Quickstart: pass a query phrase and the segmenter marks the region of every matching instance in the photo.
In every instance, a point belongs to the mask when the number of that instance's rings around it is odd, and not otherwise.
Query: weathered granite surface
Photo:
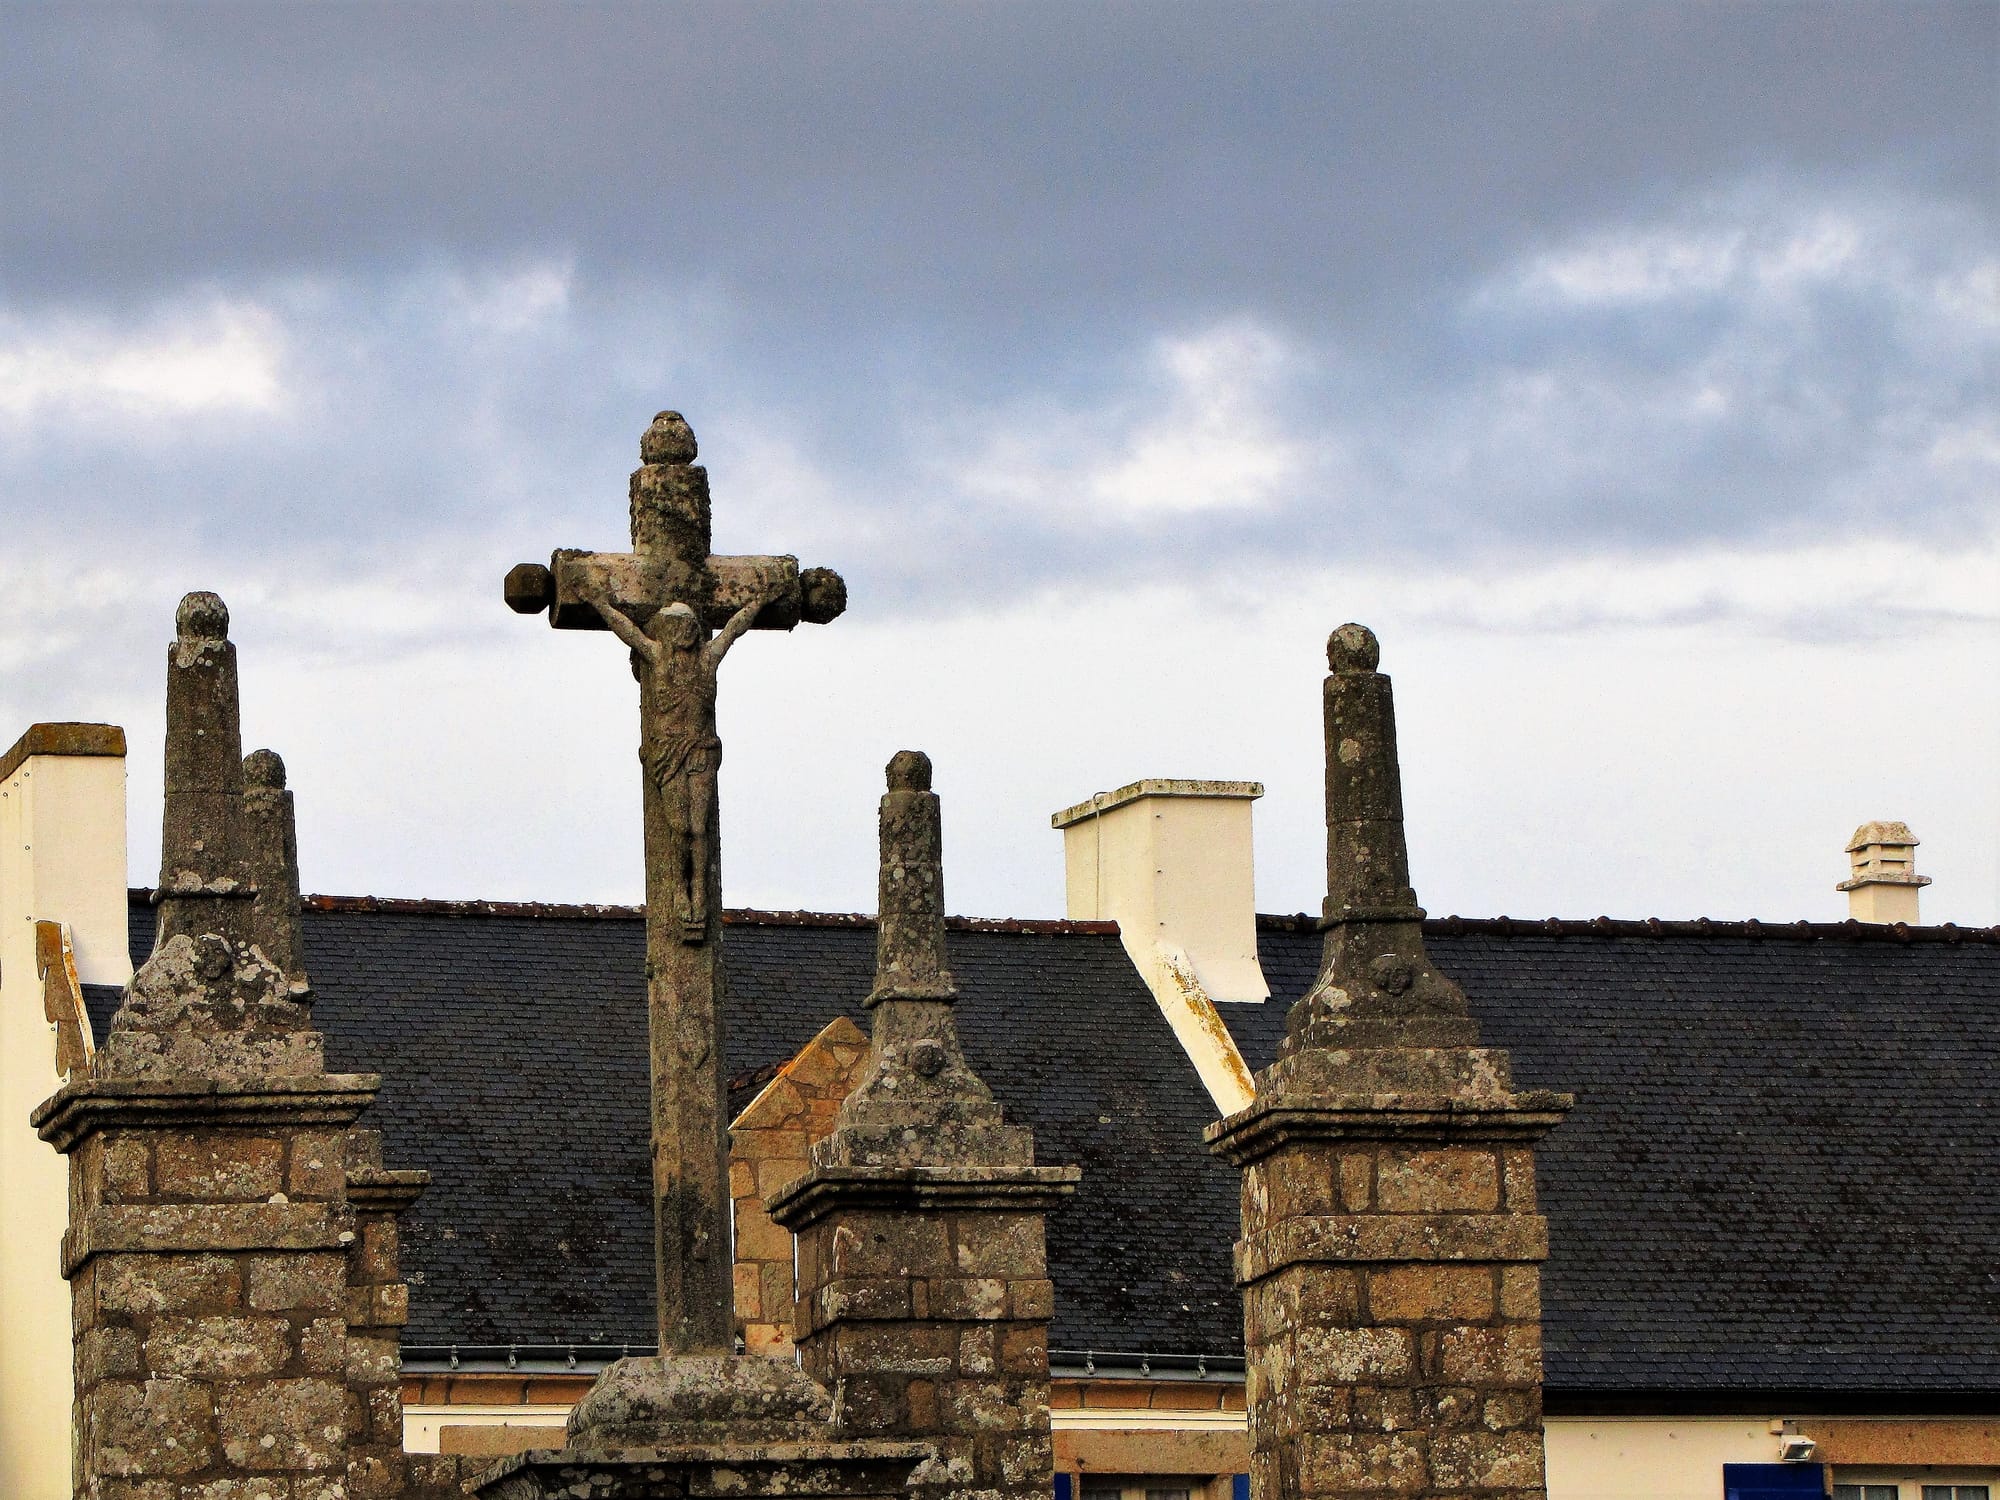
[[[496,1469],[478,1488],[484,1500],[535,1500],[544,1496],[657,1496],[695,1494],[866,1495],[898,1491],[929,1450],[921,1445],[834,1441],[831,1397],[795,1366],[734,1354],[732,1260],[727,1216],[726,981],[722,958],[716,704],[720,663],[733,644],[752,628],[791,629],[803,620],[830,621],[846,604],[837,575],[800,570],[790,557],[718,558],[710,555],[711,499],[693,433],[680,414],[666,410],[647,429],[630,486],[631,553],[556,552],[548,569],[522,564],[507,575],[506,602],[523,613],[546,610],[557,628],[608,628],[630,649],[641,692],[657,1319],[661,1357],[620,1360],[607,1368],[569,1417],[566,1448],[530,1454]]]
[[[1392,699],[1373,634],[1351,623],[1332,633],[1324,692],[1327,769],[1328,879],[1322,964],[1314,985],[1292,1009],[1277,1060],[1257,1076],[1257,1100],[1207,1131],[1212,1148],[1245,1170],[1235,1276],[1242,1291],[1256,1500],[1389,1495],[1521,1500],[1543,1495],[1539,1262],[1547,1256],[1547,1222],[1535,1211],[1533,1142],[1559,1122],[1571,1096],[1512,1089],[1506,1052],[1482,1046],[1463,991],[1430,962],[1408,870]]]
[[[905,750],[890,760],[880,811],[880,911],[869,1067],[840,1109],[833,1132],[814,1147],[812,1171],[769,1196],[770,1217],[796,1233],[799,1294],[794,1333],[803,1367],[833,1393],[833,1426],[843,1434],[931,1438],[941,1459],[913,1477],[912,1489],[923,1495],[1046,1496],[1053,1485],[1053,1452],[1049,1433],[1047,1328],[1054,1302],[1046,1261],[1044,1214],[1075,1191],[1077,1168],[1035,1166],[1032,1133],[1011,1123],[964,1057],[952,1015],[957,995],[945,954],[940,807],[927,756]]]
[[[718,773],[722,749],[715,718],[719,667],[731,645],[751,628],[784,629],[836,617],[845,607],[845,586],[825,570],[800,571],[793,557],[713,557],[709,484],[691,428],[678,412],[662,411],[640,438],[641,463],[629,483],[630,554],[557,551],[547,568],[525,563],[508,573],[504,593],[509,606],[525,614],[546,610],[557,628],[608,628],[630,649],[640,685],[652,1083],[657,1315],[661,1350],[726,1355],[732,1341],[732,1291],[727,1219],[726,978],[721,953]]]
[[[256,1500],[416,1500],[457,1477],[446,1465],[405,1463],[396,1353],[408,1298],[395,1263],[394,1215],[422,1190],[424,1173],[384,1171],[375,1133],[351,1128],[378,1088],[374,1075],[327,1075],[300,942],[295,830],[277,756],[241,757],[236,662],[222,600],[199,592],[182,601],[168,663],[166,785],[157,946],[134,976],[92,1065],[34,1112],[39,1134],[70,1158],[72,1211],[62,1267],[72,1286],[76,1340],[75,1493],[83,1500]]]
[[[930,1450],[922,1443],[823,1440],[811,1442],[734,1443],[721,1447],[665,1441],[650,1449],[594,1450],[532,1450],[500,1462],[477,1491],[482,1500],[682,1500],[884,1500],[907,1493],[907,1478],[913,1466],[925,1460]]]
[[[287,788],[285,763],[276,752],[262,748],[243,758],[243,808],[244,868],[254,892],[251,940],[284,977],[291,989],[309,997],[300,920],[299,866],[293,793]]]

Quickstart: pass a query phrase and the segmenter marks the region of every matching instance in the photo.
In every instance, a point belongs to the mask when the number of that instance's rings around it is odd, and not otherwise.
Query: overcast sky
[[[988,916],[1060,914],[1058,807],[1144,775],[1259,779],[1257,899],[1264,910],[1314,909],[1323,891],[1318,702],[1326,632],[1348,618],[1376,628],[1397,687],[1416,887],[1434,913],[1840,918],[1845,839],[1864,819],[1905,818],[1922,837],[1928,920],[2000,920],[2000,4],[1378,5],[53,6],[0,4],[0,742],[37,719],[110,719],[131,731],[131,878],[149,884],[157,858],[163,650],[181,592],[222,591],[243,653],[246,735],[291,764],[308,889],[400,895],[629,901],[640,891],[635,692],[618,646],[508,613],[498,583],[510,563],[625,542],[625,477],[656,408],[686,411],[711,472],[720,550],[793,552],[846,574],[853,607],[833,626],[748,638],[724,669],[724,877],[730,904],[869,909],[881,764],[906,745],[937,760],[952,907]]]

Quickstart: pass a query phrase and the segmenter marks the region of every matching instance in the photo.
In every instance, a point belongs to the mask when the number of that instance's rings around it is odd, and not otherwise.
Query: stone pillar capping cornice
[[[1403,1096],[1355,1096],[1316,1098],[1290,1093],[1263,1100],[1207,1128],[1204,1137],[1213,1151],[1239,1167],[1293,1144],[1303,1142],[1438,1144],[1466,1142],[1533,1144],[1559,1125],[1574,1101],[1571,1095],[1536,1089],[1513,1094],[1500,1101],[1470,1105],[1445,1096],[1419,1100]]]
[[[305,1078],[232,1081],[195,1078],[75,1079],[34,1109],[29,1121],[42,1139],[64,1155],[73,1151],[92,1134],[109,1129],[159,1129],[218,1126],[238,1128],[351,1125],[376,1098],[382,1080],[376,1074],[322,1074]]]
[[[346,1188],[347,1203],[358,1212],[399,1213],[413,1206],[430,1182],[432,1174],[422,1169],[349,1169]]]
[[[1045,1212],[1059,1207],[1074,1194],[1081,1170],[1073,1166],[906,1168],[821,1166],[774,1191],[767,1203],[771,1218],[796,1234],[837,1208],[899,1206],[943,1212],[976,1209],[1015,1213]]]

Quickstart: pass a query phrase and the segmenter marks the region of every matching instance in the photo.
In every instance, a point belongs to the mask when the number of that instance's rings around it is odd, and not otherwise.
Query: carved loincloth
[[[721,756],[721,742],[716,735],[675,736],[650,757],[647,764],[648,773],[663,790],[670,780],[705,772],[712,773],[718,769]]]

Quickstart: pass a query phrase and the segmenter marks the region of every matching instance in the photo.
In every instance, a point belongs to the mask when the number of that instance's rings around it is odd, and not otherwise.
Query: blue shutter
[[[1237,1474],[1232,1476],[1231,1495],[1231,1500],[1250,1500],[1251,1491],[1250,1478],[1249,1474]]]
[[[1054,1475],[1054,1500],[1075,1500],[1073,1482],[1073,1476],[1068,1473],[1059,1472]]]
[[[1825,1495],[1825,1464],[1768,1463],[1764,1464],[1724,1464],[1723,1469],[1724,1500],[1800,1500],[1803,1496],[1821,1500]]]

